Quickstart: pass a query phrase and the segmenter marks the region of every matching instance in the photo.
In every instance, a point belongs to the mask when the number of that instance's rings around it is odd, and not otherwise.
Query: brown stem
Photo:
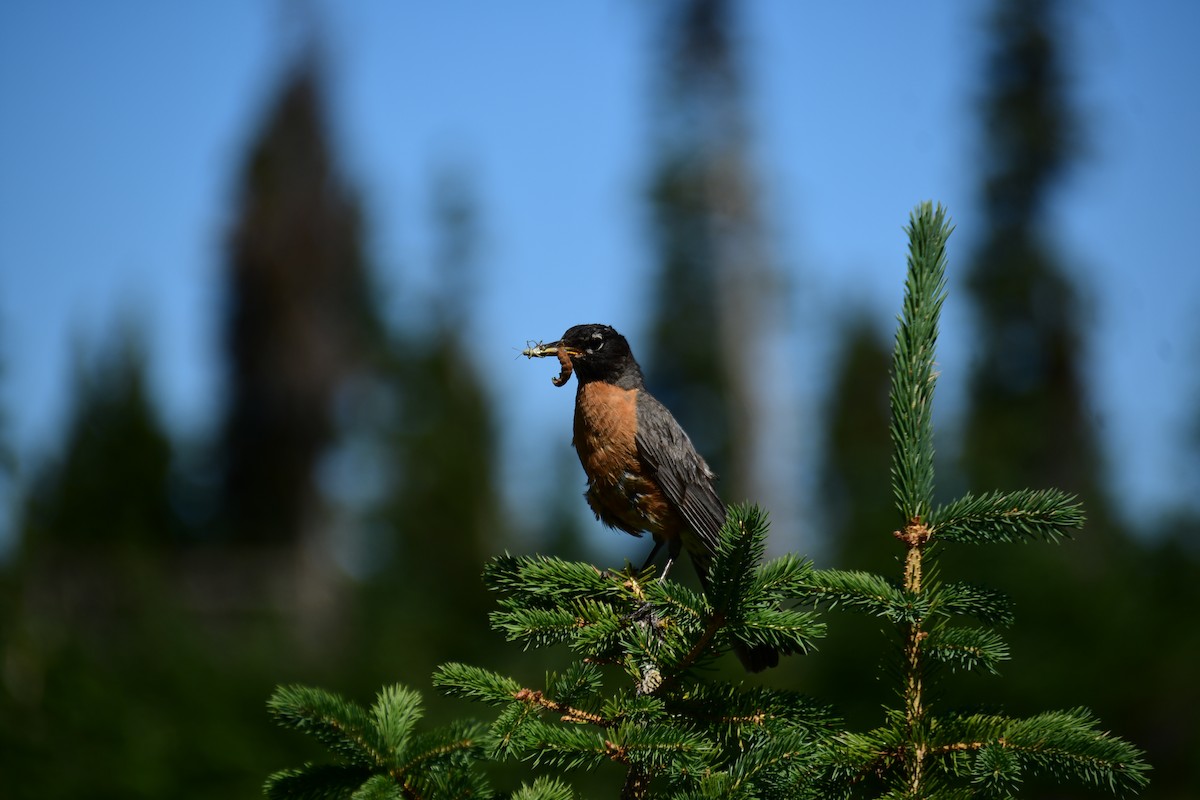
[[[923,696],[922,671],[922,643],[929,634],[922,628],[922,620],[918,619],[908,625],[904,647],[905,670],[904,689],[904,701],[907,738],[912,745],[905,749],[905,766],[910,797],[921,797],[924,787],[924,761],[928,752],[921,733],[926,713]],[[922,591],[923,550],[932,532],[918,519],[913,519],[896,535],[907,547],[904,569],[904,583],[906,592],[912,596],[919,595]]]
[[[725,624],[726,618],[722,612],[716,612],[710,619],[705,629],[697,640],[672,673],[664,678],[654,689],[659,690],[675,683],[692,664],[699,658],[719,629]]]
[[[580,709],[546,698],[541,691],[522,688],[513,695],[515,699],[528,703],[553,712],[561,714],[561,721],[580,724],[590,723],[602,727],[611,727],[612,722],[600,715]]]
[[[649,796],[650,775],[639,767],[630,766],[620,796],[621,800],[641,800]]]

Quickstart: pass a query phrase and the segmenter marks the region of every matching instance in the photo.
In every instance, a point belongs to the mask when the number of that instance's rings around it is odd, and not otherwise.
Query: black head
[[[572,327],[566,331],[558,342],[541,345],[529,351],[529,355],[544,356],[554,355],[560,346],[564,348],[571,361],[574,372],[581,383],[600,380],[628,388],[642,387],[642,374],[625,337],[608,325],[594,324],[585,324]]]

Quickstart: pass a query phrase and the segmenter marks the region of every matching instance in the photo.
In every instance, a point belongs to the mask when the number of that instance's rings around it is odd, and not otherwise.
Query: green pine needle
[[[486,669],[455,662],[451,662],[441,666],[433,675],[433,685],[446,695],[496,705],[503,705],[511,702],[522,687],[515,680]]]
[[[1119,794],[1134,793],[1149,783],[1143,752],[1129,743],[1099,729],[1099,723],[1089,710],[1077,708],[1065,711],[1053,711],[1022,719],[982,714],[954,717],[938,721],[933,727],[934,749],[946,753],[948,767],[960,770],[964,757],[968,759],[971,772],[977,779],[990,771],[1004,769],[1009,781],[1019,780],[1024,773],[1042,774],[1063,781],[1073,781]],[[990,750],[1003,747],[1009,757],[1002,758]],[[1002,775],[992,779],[998,782],[1006,776]]]
[[[586,662],[577,662],[569,666],[562,674],[548,673],[546,680],[547,693],[563,704],[575,706],[591,701],[597,697],[603,689],[603,678],[597,664]]]
[[[458,787],[463,790],[443,793],[437,796],[462,796],[464,790],[479,797],[489,792],[481,776],[473,770],[473,764],[487,747],[487,728],[477,723],[457,723],[445,728],[414,734],[414,727],[422,713],[419,693],[401,686],[389,686],[379,693],[370,712],[328,691],[300,686],[279,686],[268,703],[272,714],[283,724],[309,734],[329,747],[344,763],[329,765],[310,765],[273,774],[263,787],[268,797],[295,800],[370,800],[408,796],[399,790],[403,787]],[[432,796],[428,791],[418,791],[415,796]]]
[[[818,614],[790,609],[764,608],[752,611],[727,628],[728,635],[751,648],[764,644],[782,652],[797,653],[806,653],[816,649],[816,640],[825,635],[826,625],[819,621]]]
[[[909,250],[904,302],[896,335],[890,396],[893,455],[892,471],[893,489],[903,521],[924,520],[931,510],[934,483],[933,456],[932,399],[936,381],[934,362],[940,312],[945,295],[946,242],[952,231],[944,207],[923,203],[913,212],[908,228]]]
[[[363,783],[351,796],[351,800],[403,800],[405,794],[399,784],[390,776],[386,774],[376,774]]]
[[[610,749],[603,734],[591,729],[574,726],[567,727],[554,725],[538,720],[531,720],[519,729],[520,748],[535,765],[549,767],[561,770],[584,769],[595,769],[610,761]]]
[[[270,800],[333,800],[337,798],[350,798],[373,775],[367,767],[325,764],[282,770],[268,776],[263,788],[264,794]]]
[[[649,771],[667,771],[681,773],[699,774],[712,764],[720,750],[712,740],[688,726],[673,724],[642,725],[635,723],[626,723],[609,732],[606,741],[606,746],[625,763]]]
[[[385,745],[389,765],[394,765],[395,759],[404,749],[416,723],[422,714],[420,692],[398,685],[383,688],[371,710],[372,721],[380,736],[381,742]]]
[[[367,712],[360,706],[337,695],[319,688],[293,685],[277,687],[268,702],[268,709],[280,724],[313,736],[352,765],[372,767],[384,765],[387,761],[386,750]]]
[[[1084,518],[1082,507],[1074,496],[1055,490],[1024,490],[1013,492],[994,492],[978,496],[968,495],[936,510],[931,519],[931,527],[937,540],[982,544],[1038,540],[1056,542],[1083,526]]]
[[[1011,625],[1014,621],[1012,603],[1009,597],[1003,593],[968,584],[956,583],[940,586],[934,598],[934,610],[943,614],[971,616],[983,623],[1004,626]]]
[[[512,795],[511,800],[573,800],[574,794],[570,788],[555,778],[540,777],[530,785],[523,785]]]
[[[563,630],[569,637],[568,643],[575,652],[585,656],[600,659],[611,659],[620,652],[623,642],[627,639],[629,615],[633,610],[631,605],[628,611],[621,613],[609,606],[598,603],[584,602],[577,607],[574,630]]]
[[[666,706],[669,713],[683,716],[707,727],[710,733],[740,741],[755,731],[767,731],[773,734],[786,729],[802,728],[814,736],[825,735],[840,722],[829,707],[808,696],[796,692],[759,686],[745,686],[714,682],[697,682],[680,696],[670,698]]]
[[[519,756],[525,747],[526,735],[524,729],[527,724],[539,723],[539,715],[542,709],[530,703],[515,702],[503,709],[491,725],[491,748],[488,755],[493,759],[502,760]]]
[[[999,662],[1009,659],[1008,645],[997,632],[977,628],[957,627],[945,627],[931,633],[925,644],[926,652],[933,658],[955,669],[970,671],[982,669],[997,675]]]
[[[610,720],[634,721],[643,724],[652,724],[657,720],[664,720],[668,718],[664,702],[661,698],[635,692],[628,687],[618,691],[603,704],[600,713],[603,718]]]
[[[749,594],[754,597],[760,596],[769,598],[774,601],[802,596],[807,587],[813,570],[812,561],[792,554],[786,554],[762,564],[758,569],[753,586]]]
[[[970,766],[972,783],[994,796],[1011,796],[1023,780],[1023,771],[1020,758],[1014,751],[999,744],[988,744],[980,748]]]
[[[457,766],[462,773],[468,771],[472,758],[481,755],[489,743],[487,727],[479,723],[467,721],[457,721],[447,726],[420,733],[415,736],[403,755],[403,760],[396,765],[395,774],[418,779],[422,776],[436,774],[439,766]]]
[[[801,599],[832,609],[838,608],[885,618],[894,621],[910,622],[917,614],[928,613],[928,598],[909,598],[903,590],[881,576],[861,571],[829,570],[813,570],[809,575],[803,592],[798,594]]]
[[[494,612],[490,616],[492,628],[503,633],[508,641],[519,642],[526,650],[560,644],[569,644],[575,637],[581,624],[581,619],[572,605],[562,605],[550,608],[517,606]]]
[[[585,597],[618,600],[622,595],[620,584],[590,564],[542,556],[528,556],[516,557],[507,554],[493,559],[485,568],[483,578],[485,584],[490,590],[521,596],[525,604],[553,608],[565,602]]]
[[[723,793],[708,795],[714,797],[777,797],[788,798],[829,796],[824,792],[817,793],[813,780],[816,770],[822,766],[824,749],[811,731],[800,728],[789,728],[766,733],[761,731],[747,733],[744,747],[727,771],[728,781],[723,785],[712,785],[705,788],[720,789]]]
[[[765,553],[765,541],[768,525],[766,512],[757,506],[731,506],[722,530],[717,550],[709,574],[708,599],[714,609],[726,614],[736,614],[744,605],[744,600],[754,580],[755,573]]]

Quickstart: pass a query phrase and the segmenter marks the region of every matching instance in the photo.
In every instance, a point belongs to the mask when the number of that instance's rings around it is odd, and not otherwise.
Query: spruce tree
[[[412,738],[418,696],[403,687],[385,690],[370,711],[322,689],[280,688],[269,705],[281,723],[314,735],[333,751],[336,762],[278,772],[267,781],[268,795],[279,798],[490,796],[493,790],[479,775],[484,760],[520,760],[568,779],[580,771],[613,774],[612,793],[624,798],[951,798],[1012,796],[1026,780],[1046,778],[1122,794],[1145,786],[1147,768],[1138,749],[1103,730],[1092,713],[1080,708],[1023,715],[946,709],[939,692],[951,672],[993,674],[1008,654],[1002,631],[1014,618],[1007,598],[997,591],[942,579],[937,560],[942,548],[1061,540],[1084,521],[1076,499],[1057,490],[991,491],[940,504],[934,500],[932,401],[936,383],[935,348],[945,288],[946,242],[951,230],[942,209],[926,204],[913,213],[904,304],[893,352],[890,404],[891,478],[897,529],[877,531],[879,546],[900,547],[899,579],[861,571],[819,570],[792,554],[763,563],[766,515],[752,505],[730,508],[704,595],[632,568],[609,570],[550,556],[498,557],[485,568],[484,581],[499,597],[491,626],[524,648],[567,648],[574,660],[536,685],[468,663],[445,663],[433,676],[440,691],[499,709],[489,726],[465,723]],[[838,720],[824,703],[793,691],[721,679],[711,668],[737,644],[809,653],[826,629],[814,607],[838,607],[877,619],[895,630],[897,694],[873,729],[855,730]],[[540,781],[518,788],[513,797],[573,797],[561,781]]]
[[[1026,717],[942,709],[938,697],[950,671],[981,674],[994,673],[1009,653],[1000,630],[1012,624],[1012,610],[1005,596],[989,588],[943,580],[938,561],[942,550],[968,544],[981,545],[1060,540],[1083,523],[1082,509],[1072,496],[1053,490],[991,491],[938,505],[935,496],[932,402],[936,384],[935,351],[941,307],[945,297],[946,243],[951,230],[944,211],[926,204],[915,211],[909,227],[909,256],[904,305],[894,347],[891,384],[892,489],[899,526],[893,535],[903,547],[902,579],[896,584],[867,572],[814,572],[815,593],[828,593],[824,602],[885,620],[896,628],[899,650],[893,673],[900,682],[895,705],[885,708],[884,724],[867,732],[847,735],[840,775],[850,784],[863,784],[840,795],[910,798],[1009,796],[1029,777],[1073,782],[1119,792],[1135,790],[1146,784],[1145,767],[1138,749],[1102,731],[1093,715],[1083,709],[1041,713]]]

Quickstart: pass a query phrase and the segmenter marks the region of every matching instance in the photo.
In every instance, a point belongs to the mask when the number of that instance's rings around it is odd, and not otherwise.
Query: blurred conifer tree
[[[886,342],[866,315],[845,321],[841,329],[841,351],[835,355],[832,387],[823,417],[826,421],[825,455],[821,471],[821,509],[833,560],[838,566],[884,573],[895,566],[895,559],[887,556],[886,548],[879,547],[878,537],[896,529],[899,523],[891,500],[877,490],[888,479],[891,455],[887,443],[889,424],[888,400],[890,353]]]
[[[826,432],[819,464],[820,477],[818,506],[827,549],[833,564],[842,569],[866,570],[885,575],[896,574],[898,555],[885,541],[900,525],[891,496],[879,489],[888,483],[892,456],[889,444],[889,376],[891,353],[888,344],[865,313],[844,319],[839,327],[840,349],[835,355],[831,385],[822,414]],[[855,614],[832,612],[838,621],[821,647],[821,657],[783,666],[797,670],[797,677],[808,690],[839,698],[839,712],[853,722],[865,724],[876,717],[879,708],[891,699],[890,690],[878,681],[881,622]]]
[[[1068,613],[1023,626],[1013,644],[1017,652],[1034,651],[1022,662],[1027,674],[1006,682],[1007,689],[1064,697],[1062,689],[1079,686],[1074,667],[1050,655],[1064,625],[1087,642],[1082,653],[1101,648],[1103,633],[1093,629],[1101,617],[1094,595],[1097,585],[1108,582],[1108,597],[1124,589],[1115,558],[1123,535],[1116,530],[1102,478],[1100,448],[1084,382],[1080,298],[1052,240],[1050,209],[1052,196],[1078,157],[1082,127],[1070,91],[1063,40],[1063,8],[1052,0],[997,1],[987,22],[990,45],[984,66],[980,114],[982,235],[966,268],[966,287],[975,312],[980,342],[970,377],[961,457],[969,488],[1059,487],[1079,495],[1089,515],[1079,546],[1016,556],[992,553],[965,567],[986,574],[1016,570],[1025,579],[1012,591],[1019,607],[1043,607],[1063,593]]]
[[[490,399],[474,357],[470,286],[477,284],[479,221],[477,205],[467,173],[452,170],[439,173],[432,187],[433,285],[428,318],[392,334],[376,374],[390,412],[376,421],[375,439],[382,443],[392,480],[369,520],[382,546],[364,602],[368,630],[390,632],[367,645],[377,665],[414,682],[426,679],[436,665],[449,658],[476,658],[501,643],[488,632],[486,596],[480,573],[488,557],[503,550],[507,538],[499,494],[497,437]]]
[[[997,2],[989,21],[992,44],[984,70],[985,91],[980,111],[982,170],[980,191],[983,231],[966,274],[982,342],[972,371],[963,460],[972,485],[1006,487],[1017,484],[1059,486],[1082,496],[1089,511],[1090,528],[1106,524],[1109,514],[1094,419],[1084,388],[1080,299],[1050,233],[1050,206],[1054,191],[1070,171],[1080,152],[1082,124],[1070,92],[1062,30],[1064,8],[1051,0]]]
[[[315,482],[316,467],[334,437],[334,404],[338,389],[359,365],[379,327],[370,298],[358,200],[339,168],[333,149],[316,56],[301,57],[268,115],[242,167],[237,216],[232,229],[225,275],[226,299],[225,339],[228,399],[222,434],[224,467],[223,510],[228,533],[242,543],[297,543],[326,525],[324,501]]]
[[[1001,703],[1082,702],[1147,749],[1152,765],[1178,756],[1156,751],[1150,737],[1162,721],[1145,718],[1147,686],[1113,678],[1145,672],[1142,653],[1172,639],[1165,631],[1151,632],[1165,620],[1166,609],[1156,604],[1147,546],[1134,540],[1114,513],[1095,416],[1087,395],[1082,300],[1052,234],[1054,194],[1079,160],[1085,139],[1084,123],[1071,90],[1065,15],[1075,7],[1052,0],[997,0],[987,20],[990,47],[984,65],[979,127],[982,137],[980,194],[982,235],[969,262],[965,281],[976,315],[980,344],[970,377],[961,458],[969,488],[1057,487],[1077,494],[1087,510],[1088,522],[1073,547],[1021,553],[987,551],[964,558],[953,568],[982,583],[1018,576],[1011,592],[1022,623],[1011,638],[1015,658],[994,698]],[[1072,661],[1060,658],[1064,638],[1078,657]],[[1158,683],[1159,690],[1176,696],[1184,687]],[[1156,778],[1156,791],[1172,791]]]
[[[4,576],[0,618],[0,658],[6,666],[0,685],[0,766],[6,798],[171,796],[185,798],[235,794],[254,762],[277,751],[258,715],[247,713],[262,682],[288,665],[272,656],[270,671],[251,672],[262,664],[260,644],[272,641],[260,626],[243,638],[197,605],[195,574],[189,571],[185,547],[189,532],[173,508],[171,494],[173,448],[147,385],[145,348],[136,330],[127,328],[96,352],[82,352],[77,360],[64,436],[54,453],[31,471],[29,493],[21,516],[19,548]]]
[[[60,450],[31,476],[33,489],[22,522],[21,552],[6,581],[0,644],[8,670],[0,687],[0,774],[11,797],[256,796],[258,763],[281,757],[257,708],[261,687],[281,674],[312,677],[334,660],[332,644],[348,645],[344,630],[325,638],[320,660],[299,641],[341,610],[330,592],[328,552],[316,559],[303,547],[327,523],[313,473],[331,437],[334,398],[376,324],[368,301],[356,203],[335,167],[320,101],[316,63],[307,60],[289,75],[278,103],[244,164],[244,183],[228,268],[230,410],[222,436],[228,461],[223,505],[225,537],[204,537],[176,513],[175,453],[147,392],[143,352],[138,339],[128,336],[79,372],[73,392],[76,402]]]
[[[735,3],[724,0],[674,0],[654,9],[660,20],[663,60],[655,107],[657,160],[649,186],[651,232],[657,264],[653,279],[653,307],[644,359],[651,388],[674,413],[723,482],[722,493],[728,502],[751,497],[767,501],[760,476],[758,392],[769,391],[772,376],[759,374],[754,359],[747,357],[761,342],[769,316],[767,297],[770,281],[778,280],[767,263],[761,228],[758,191],[749,162]]]
[[[146,355],[139,335],[127,328],[109,350],[93,354],[78,353],[70,395],[73,399],[60,452],[34,474],[23,520],[22,550],[26,556],[50,555],[74,549],[99,554],[121,548],[165,547],[176,542],[177,522],[168,500],[172,447],[146,387]]]

